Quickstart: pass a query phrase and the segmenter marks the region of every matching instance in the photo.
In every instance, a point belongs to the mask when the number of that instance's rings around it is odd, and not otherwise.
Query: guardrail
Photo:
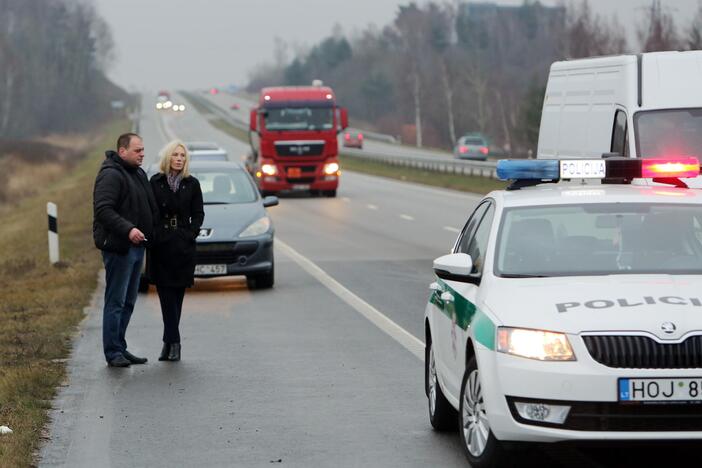
[[[446,160],[429,157],[414,156],[410,157],[394,155],[370,154],[359,151],[348,151],[342,151],[342,156],[348,157],[395,166],[405,167],[428,171],[470,176],[477,176],[497,179],[496,170],[497,163],[493,161],[484,161]]]

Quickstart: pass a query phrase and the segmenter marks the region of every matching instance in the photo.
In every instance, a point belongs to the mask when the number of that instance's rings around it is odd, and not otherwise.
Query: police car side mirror
[[[473,264],[470,255],[463,253],[455,253],[453,254],[445,255],[434,260],[433,267],[435,274],[442,279],[466,282],[473,282],[475,277],[471,275]]]
[[[263,199],[263,204],[264,208],[273,207],[271,206],[276,206],[280,203],[278,197],[274,196],[268,196]]]

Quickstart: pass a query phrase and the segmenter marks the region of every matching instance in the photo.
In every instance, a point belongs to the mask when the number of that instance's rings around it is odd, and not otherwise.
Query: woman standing
[[[159,361],[180,361],[181,351],[179,325],[183,301],[186,287],[193,286],[196,240],[204,219],[203,199],[199,181],[189,173],[189,153],[185,145],[180,141],[175,140],[167,144],[161,153],[160,172],[152,177],[150,181],[159,209],[159,219],[157,223],[157,241],[151,252],[149,267],[149,278],[156,286],[161,306],[164,325],[163,346]]]

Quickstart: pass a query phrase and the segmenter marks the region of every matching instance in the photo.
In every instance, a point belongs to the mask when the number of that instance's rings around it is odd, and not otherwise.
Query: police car
[[[600,160],[563,160],[499,161],[497,169],[499,178],[513,181],[509,189],[489,193],[472,213],[450,253],[433,261],[437,280],[432,284],[425,316],[426,343],[425,382],[431,424],[438,430],[454,429],[458,415],[460,437],[470,464],[475,467],[501,466],[513,442],[546,442],[594,440],[702,439],[702,191],[685,188],[681,178],[697,177],[700,167],[696,159],[666,160],[613,158]],[[639,177],[667,184],[630,184]],[[571,183],[549,183],[569,178]]]

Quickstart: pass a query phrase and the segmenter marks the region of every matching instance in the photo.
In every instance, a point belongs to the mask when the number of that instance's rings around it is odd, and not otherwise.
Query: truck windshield
[[[266,110],[265,119],[266,129],[280,131],[329,130],[333,129],[333,108],[286,107],[284,108],[270,108]]]
[[[637,150],[637,154],[643,158],[671,158],[681,156],[693,156],[698,158],[702,157],[702,109],[697,108],[677,109],[638,112],[634,117],[634,124]]]
[[[674,204],[593,203],[587,204],[512,208],[505,210],[498,239],[494,274],[505,277],[589,276],[623,274],[702,274],[702,205]]]

